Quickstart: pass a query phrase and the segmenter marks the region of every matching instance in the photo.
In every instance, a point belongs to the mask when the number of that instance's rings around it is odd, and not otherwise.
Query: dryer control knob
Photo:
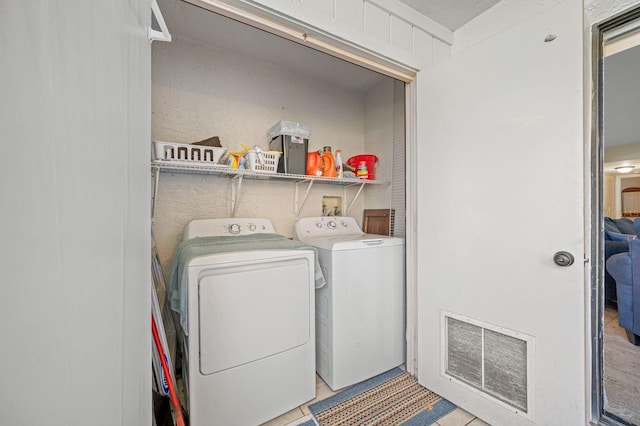
[[[336,222],[334,221],[330,221],[327,223],[327,227],[330,229],[336,229]]]
[[[318,229],[322,228],[322,223],[320,222],[316,222],[315,226],[317,227],[315,228],[320,228]]]
[[[347,227],[348,226],[346,222],[345,221],[341,221],[340,223],[343,228]]]
[[[249,230],[251,231],[255,231],[256,229],[256,225],[254,224],[250,224],[248,227]]]
[[[240,226],[237,224],[232,224],[228,226],[228,232],[233,235],[236,235],[240,233]]]

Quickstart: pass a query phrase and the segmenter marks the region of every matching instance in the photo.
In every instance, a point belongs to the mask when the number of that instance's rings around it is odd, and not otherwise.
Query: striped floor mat
[[[399,369],[395,369],[355,386],[328,399],[312,405],[308,408],[313,414],[317,423],[322,426],[373,425],[429,425],[456,408],[453,404],[418,384],[417,380],[407,373]]]

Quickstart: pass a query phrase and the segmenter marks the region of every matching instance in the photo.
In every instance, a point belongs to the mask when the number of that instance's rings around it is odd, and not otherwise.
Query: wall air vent
[[[533,390],[533,353],[534,337],[450,313],[443,312],[443,374],[467,385],[488,397],[512,408],[515,412],[526,415],[531,413]]]

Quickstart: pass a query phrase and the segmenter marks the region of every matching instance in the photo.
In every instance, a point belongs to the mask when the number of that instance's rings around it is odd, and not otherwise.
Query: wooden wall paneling
[[[382,235],[393,235],[394,229],[395,209],[365,209],[363,215],[363,230],[365,233]]]

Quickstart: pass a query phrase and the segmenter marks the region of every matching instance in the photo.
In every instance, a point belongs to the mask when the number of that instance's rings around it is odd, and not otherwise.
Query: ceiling
[[[283,67],[297,70],[309,77],[324,81],[352,91],[365,92],[386,77],[380,74],[308,48],[301,45],[199,8],[186,2],[171,0],[159,0],[158,2],[171,33],[204,43],[220,46],[241,55],[252,56]],[[447,28],[453,30],[457,29],[500,1],[498,0],[399,0],[403,3]]]
[[[398,0],[401,2],[442,25],[450,30],[455,31],[473,19],[499,2],[501,0]]]

